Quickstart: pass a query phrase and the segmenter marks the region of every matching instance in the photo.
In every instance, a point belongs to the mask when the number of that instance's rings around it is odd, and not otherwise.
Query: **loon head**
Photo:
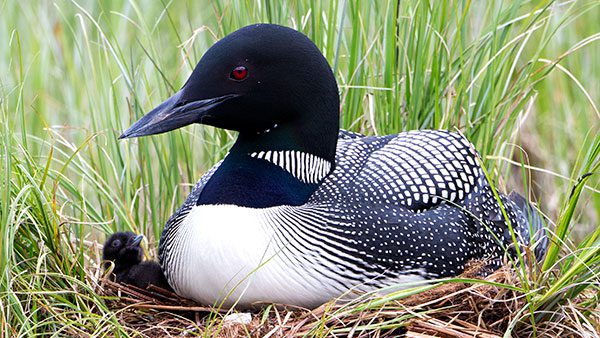
[[[120,270],[141,263],[143,256],[143,251],[140,244],[144,236],[142,235],[137,235],[131,232],[116,232],[107,239],[103,247],[103,261],[113,261],[115,266],[115,270]]]
[[[194,123],[198,123],[239,132],[238,143],[249,151],[262,151],[266,147],[306,151],[316,156],[330,160],[334,160],[339,121],[339,101],[337,85],[329,64],[312,41],[300,32],[281,26],[269,24],[259,24],[245,27],[230,34],[215,44],[205,53],[184,85],[178,92],[140,119],[119,137],[126,138],[162,133]]]

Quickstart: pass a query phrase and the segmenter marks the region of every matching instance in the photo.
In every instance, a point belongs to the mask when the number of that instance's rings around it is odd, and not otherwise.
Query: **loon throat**
[[[309,153],[294,150],[276,151],[267,150],[267,151],[254,152],[250,154],[251,157],[265,160],[278,166],[302,182],[309,184],[316,184],[326,177],[330,172],[332,167],[332,163],[324,159]]]

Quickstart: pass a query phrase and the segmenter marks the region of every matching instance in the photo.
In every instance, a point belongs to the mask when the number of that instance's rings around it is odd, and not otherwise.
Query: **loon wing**
[[[336,168],[324,181],[310,199],[310,203],[331,202],[361,204],[361,203],[398,205],[413,211],[423,211],[447,202],[455,203],[467,198],[487,184],[479,163],[478,155],[471,144],[459,134],[446,131],[426,130],[405,132],[395,135],[362,137],[358,134],[343,132],[338,142],[336,161]]]

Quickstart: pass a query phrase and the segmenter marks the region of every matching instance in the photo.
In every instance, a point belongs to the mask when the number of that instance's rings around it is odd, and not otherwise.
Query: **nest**
[[[186,336],[204,335],[223,337],[283,337],[307,335],[369,337],[388,337],[402,335],[413,337],[501,337],[525,304],[524,295],[512,289],[496,285],[496,283],[516,286],[520,284],[515,272],[506,266],[485,278],[488,283],[445,283],[429,290],[399,300],[387,301],[377,306],[368,306],[380,298],[373,296],[344,304],[331,302],[312,310],[280,306],[267,306],[248,315],[249,321],[242,322],[230,311],[202,306],[168,291],[152,287],[146,290],[105,280],[101,283],[99,292],[105,296],[108,306],[114,310],[122,324],[134,334],[151,337]],[[480,263],[472,263],[461,277],[476,278],[484,265]]]

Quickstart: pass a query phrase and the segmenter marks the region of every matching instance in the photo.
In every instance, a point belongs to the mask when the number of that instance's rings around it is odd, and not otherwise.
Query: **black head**
[[[143,256],[143,249],[139,246],[143,238],[143,235],[137,235],[131,232],[116,232],[107,239],[103,247],[103,260],[108,261],[113,261],[115,265],[115,270],[141,263]]]
[[[257,135],[274,127],[286,129],[285,139],[276,141],[292,145],[303,142],[303,138],[316,138],[327,145],[315,152],[324,157],[335,151],[336,138],[339,127],[339,101],[337,85],[329,64],[312,41],[300,32],[282,26],[267,24],[259,24],[245,27],[227,36],[215,44],[206,52],[181,90],[142,118],[122,134],[121,138],[135,137],[166,132],[194,123],[199,123],[237,131],[242,135]],[[303,134],[298,128],[311,131]],[[331,141],[324,140],[328,135]]]

